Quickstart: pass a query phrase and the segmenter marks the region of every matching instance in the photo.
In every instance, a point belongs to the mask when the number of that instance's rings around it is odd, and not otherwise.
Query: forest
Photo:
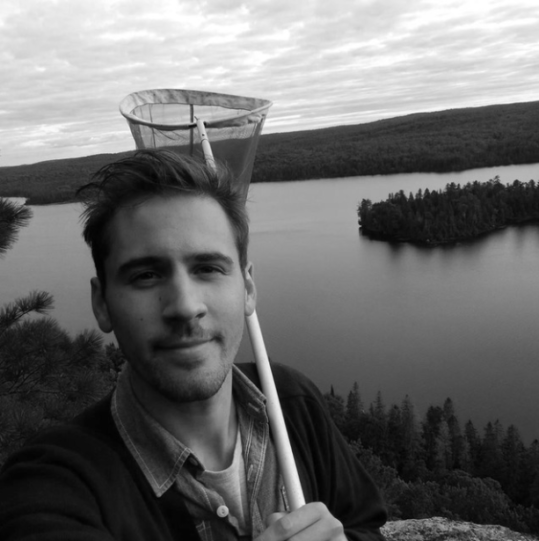
[[[407,394],[400,404],[386,406],[380,391],[370,405],[364,405],[356,381],[345,400],[332,389],[324,395],[333,420],[381,489],[393,519],[423,518],[437,516],[483,524],[500,524],[517,531],[539,534],[539,440],[535,439],[528,448],[523,442],[515,425],[504,428],[498,420],[490,421],[479,431],[470,420],[461,425],[454,402],[449,397],[440,405],[431,405],[420,419],[415,410],[412,399]]]
[[[321,129],[261,135],[254,165],[252,182],[282,181],[400,173],[461,171],[473,168],[530,163],[539,163],[539,101],[450,110],[438,112],[414,114],[362,124]],[[47,161],[34,164],[0,168],[0,197],[18,196],[28,198],[29,204],[42,204],[72,201],[77,188],[88,182],[89,176],[100,167],[132,153],[126,152],[118,154],[103,154],[81,158]]]
[[[539,102],[448,110],[439,112],[413,114],[364,124],[298,132],[266,135],[261,138],[253,175],[253,182],[266,181],[294,180],[403,173],[460,171],[474,168],[539,162]]]
[[[431,245],[451,243],[470,239],[494,230],[503,228],[509,225],[539,220],[539,185],[533,180],[526,182],[515,181],[511,184],[504,184],[496,177],[490,181],[481,183],[477,181],[463,185],[453,183],[447,184],[443,191],[420,189],[415,195],[411,193],[407,196],[402,190],[395,194],[389,194],[388,199],[374,204],[368,199],[363,199],[358,207],[358,217],[362,233],[374,238],[400,242],[404,241]]]

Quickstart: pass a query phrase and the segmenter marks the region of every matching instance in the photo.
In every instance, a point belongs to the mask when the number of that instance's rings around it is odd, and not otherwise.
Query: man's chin
[[[204,359],[194,357],[175,365],[179,368],[175,370],[160,373],[157,377],[153,378],[153,386],[156,391],[164,396],[169,400],[176,403],[187,403],[208,400],[212,398],[219,392],[225,381],[232,367],[221,364],[216,368],[210,369]]]
[[[177,384],[170,380],[164,385],[160,385],[160,393],[171,401],[179,404],[208,401],[218,394],[226,378],[199,379],[191,376],[187,381],[177,382]]]

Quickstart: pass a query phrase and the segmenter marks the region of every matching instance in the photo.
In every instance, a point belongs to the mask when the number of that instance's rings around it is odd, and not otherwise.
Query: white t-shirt
[[[238,521],[238,528],[240,535],[246,535],[250,533],[250,525],[249,508],[244,460],[242,450],[242,444],[240,431],[238,428],[234,455],[232,463],[227,469],[217,472],[206,470],[202,473],[200,480],[221,495],[229,509],[223,508],[221,512],[226,516],[228,513]]]

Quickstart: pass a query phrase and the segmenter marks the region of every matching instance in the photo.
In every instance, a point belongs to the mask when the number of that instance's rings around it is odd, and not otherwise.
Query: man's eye
[[[207,275],[217,273],[223,274],[223,270],[219,267],[214,265],[205,265],[197,267],[196,272],[198,274]]]
[[[143,271],[145,272],[140,272],[131,277],[131,283],[137,284],[141,285],[151,283],[155,281],[159,278],[158,274],[152,271]]]

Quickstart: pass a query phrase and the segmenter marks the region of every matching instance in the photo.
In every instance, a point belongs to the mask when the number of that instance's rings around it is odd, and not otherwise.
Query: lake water
[[[258,312],[270,357],[306,372],[324,392],[333,384],[336,391],[346,396],[354,381],[358,381],[363,400],[368,405],[380,389],[386,404],[400,403],[407,393],[421,416],[430,404],[441,405],[447,396],[453,399],[462,425],[470,417],[480,431],[489,419],[517,425],[527,443],[538,436],[539,352],[539,225],[508,228],[472,242],[449,247],[425,248],[369,240],[359,235],[356,208],[362,197],[377,201],[398,190],[415,193],[419,188],[441,189],[449,182],[485,181],[498,174],[503,182],[539,180],[539,164],[474,170],[448,174],[409,174],[252,185],[250,194],[251,252],[259,295]],[[34,217],[29,227],[21,231],[18,243],[0,261],[0,303],[8,302],[36,288],[55,295],[54,317],[71,332],[95,327],[89,300],[89,279],[94,273],[89,252],[80,237],[79,205],[33,207]],[[246,342],[239,353],[244,360],[251,356]]]

